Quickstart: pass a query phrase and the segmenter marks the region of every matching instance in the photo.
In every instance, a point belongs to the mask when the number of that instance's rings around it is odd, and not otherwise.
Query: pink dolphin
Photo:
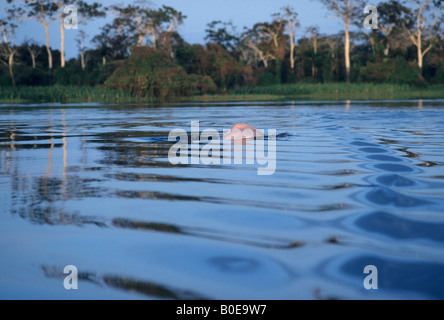
[[[247,139],[252,139],[256,137],[263,137],[264,135],[263,133],[254,127],[246,124],[238,123],[237,123],[225,134],[223,139],[226,140],[233,140],[235,144],[239,143],[243,143],[244,144]]]

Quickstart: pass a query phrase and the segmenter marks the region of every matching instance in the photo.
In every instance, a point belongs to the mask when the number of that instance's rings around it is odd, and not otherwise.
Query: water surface
[[[0,106],[0,298],[66,299],[444,299],[444,100],[420,101],[316,102],[173,104],[149,106],[133,105],[68,105],[56,104]],[[181,128],[189,132],[191,121],[200,121],[200,129],[212,128],[221,132],[239,121],[260,128],[277,130],[276,173],[260,177],[254,164],[206,165],[202,164],[172,165],[168,160],[168,152],[172,144],[167,138],[172,129]],[[79,290],[65,290],[63,267],[74,264],[79,270]],[[378,270],[378,290],[368,290],[363,286],[365,265],[375,265]]]

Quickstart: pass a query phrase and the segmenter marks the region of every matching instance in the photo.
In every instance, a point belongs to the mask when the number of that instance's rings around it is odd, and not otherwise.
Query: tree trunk
[[[157,45],[156,42],[156,32],[154,28],[153,27],[151,34],[152,32],[152,37],[153,47],[155,50]]]
[[[295,49],[294,42],[295,41],[291,40],[290,57],[290,61],[292,72],[294,72],[295,62],[294,53]]]
[[[85,71],[86,67],[85,59],[84,46],[84,35],[82,32],[80,40],[80,51],[81,65],[82,71]]]
[[[9,58],[8,64],[9,66],[9,70],[12,82],[12,86],[15,88],[16,87],[15,76],[14,78],[13,67],[13,59],[15,54],[15,50],[13,49],[14,50],[10,53]]]
[[[346,16],[345,19],[345,58],[346,78],[346,82],[349,83],[350,83],[350,44],[349,33],[348,16]]]
[[[30,53],[32,61],[32,68],[35,69],[36,67],[36,58],[35,53],[31,50],[30,49]]]
[[[85,56],[82,48],[82,51],[80,53],[81,61],[81,65],[82,71],[85,71],[86,67],[85,60]]]
[[[313,52],[314,54],[312,62],[312,76],[314,79],[317,75],[316,59],[317,53],[317,38],[315,37],[313,37]]]
[[[418,66],[422,72],[423,62],[422,43],[422,39],[420,27],[419,20],[419,18],[418,17],[417,34],[417,48],[418,62]],[[419,13],[418,16],[419,17]]]
[[[60,51],[61,59],[61,67],[63,68],[65,67],[65,63],[64,44],[64,21],[62,7],[61,0],[59,3],[60,21],[61,42],[61,47]]]
[[[47,23],[43,23],[45,28],[46,40],[46,47],[48,55],[48,65],[50,70],[52,70],[53,66],[53,62],[51,50],[49,42],[49,34],[48,25]]]
[[[294,73],[295,61],[294,55],[295,47],[294,39],[294,35],[291,28],[291,24],[289,22],[290,38],[290,59],[291,73]]]
[[[384,53],[385,57],[388,57],[389,56],[390,46],[388,42],[386,46],[384,49]]]

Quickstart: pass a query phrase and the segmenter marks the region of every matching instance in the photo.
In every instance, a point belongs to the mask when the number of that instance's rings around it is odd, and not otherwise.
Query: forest
[[[358,91],[365,87],[395,90],[402,88],[406,91],[429,88],[442,92],[444,81],[444,44],[442,23],[444,4],[442,0],[390,0],[377,3],[377,17],[370,21],[375,27],[366,30],[363,25],[367,3],[361,0],[317,0],[327,7],[343,25],[343,30],[336,34],[322,34],[317,25],[304,26],[300,24],[298,13],[291,5],[281,8],[271,15],[268,21],[260,21],[239,31],[227,17],[227,21],[213,21],[207,24],[205,44],[186,43],[178,30],[186,21],[186,14],[168,6],[153,7],[146,1],[137,1],[128,5],[115,4],[106,6],[100,3],[80,0],[7,0],[6,9],[0,19],[1,38],[0,49],[0,99],[17,96],[20,92],[37,96],[43,90],[53,95],[69,87],[71,91],[86,92],[119,92],[130,97],[169,99],[181,97],[233,94],[272,94],[295,95],[306,92],[302,88],[328,88],[329,84],[343,84],[342,88]],[[112,17],[91,40],[94,46],[85,47],[87,35],[80,27],[77,33],[78,57],[66,60],[64,30],[71,12],[64,10],[67,5],[72,6],[78,11],[78,24],[107,16]],[[22,22],[29,19],[39,22],[46,39],[45,45],[29,39],[17,45],[16,32]],[[49,26],[52,22],[60,24],[60,47],[51,48]]]

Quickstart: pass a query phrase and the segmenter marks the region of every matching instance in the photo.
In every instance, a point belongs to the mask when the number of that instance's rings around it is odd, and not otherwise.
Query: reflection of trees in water
[[[168,153],[170,145],[162,144],[158,143],[147,146],[143,144],[123,142],[121,143],[115,143],[112,145],[98,148],[104,152],[104,159],[102,163],[108,165],[147,167],[166,168],[174,166],[168,162]],[[166,161],[159,161],[162,157]]]
[[[29,220],[34,223],[40,224],[57,225],[71,225],[82,226],[88,224],[93,224],[102,227],[106,226],[104,222],[98,221],[97,217],[92,217],[82,216],[77,213],[67,213],[64,209],[57,207],[49,207],[34,206],[26,208],[22,207],[18,209],[13,211],[13,214],[17,214],[21,217],[25,219]]]
[[[129,277],[114,275],[100,275],[94,272],[82,272],[78,271],[78,278],[79,282],[83,281],[95,284],[101,286],[105,286],[130,292],[133,292],[151,297],[164,299],[185,300],[203,300],[208,298],[192,291],[167,286],[153,282],[136,279]],[[43,265],[41,268],[45,276],[49,278],[54,278],[58,279],[62,282],[67,275],[68,274],[63,274],[63,268]]]
[[[216,229],[197,227],[190,227],[175,225],[173,224],[138,221],[128,219],[116,218],[111,221],[114,227],[144,231],[153,232],[159,232],[170,233],[179,235],[192,236],[204,239],[209,239],[235,243],[240,243],[252,246],[273,249],[291,249],[303,246],[303,242],[285,238],[270,237],[259,235],[248,235]]]
[[[89,185],[91,180],[81,178],[74,175],[66,175],[65,180],[55,177],[36,177],[30,180],[24,176],[14,174],[10,176],[13,180],[12,187],[12,204],[11,213],[16,214],[23,218],[39,224],[62,225],[78,225],[93,224],[104,227],[104,223],[93,217],[82,216],[77,213],[71,213],[57,204],[59,202],[72,199],[82,199],[86,197],[93,197],[103,195],[100,190]]]
[[[66,119],[66,111],[62,108],[60,122],[52,124],[52,110],[48,111],[48,121],[39,132],[46,132],[46,134],[40,134],[36,135],[28,132],[28,124],[10,123],[8,127],[0,129],[0,149],[1,155],[0,172],[9,176],[10,184],[10,213],[17,215],[34,223],[54,225],[77,225],[94,224],[100,226],[105,226],[103,222],[94,217],[81,216],[76,212],[71,212],[64,207],[63,202],[67,200],[78,199],[83,199],[87,197],[97,197],[103,195],[103,190],[93,187],[92,184],[95,180],[78,176],[74,174],[69,174],[68,134],[69,130]],[[37,176],[28,173],[27,168],[20,168],[22,149],[30,149],[34,150],[41,149],[48,149],[48,163],[44,175]],[[54,175],[53,163],[54,165],[53,151],[59,148],[63,150],[62,171],[59,175]]]
[[[104,156],[103,164],[110,165],[146,167],[172,167],[168,160],[168,153],[171,146],[170,142],[145,142],[135,142],[130,139],[143,139],[161,137],[162,133],[156,132],[136,132],[127,132],[121,133],[115,132],[99,135],[99,142],[103,145],[97,148],[103,152]]]

